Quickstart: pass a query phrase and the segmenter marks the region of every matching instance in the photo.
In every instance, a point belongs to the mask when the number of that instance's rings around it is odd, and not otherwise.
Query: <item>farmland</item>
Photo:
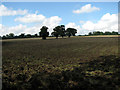
[[[108,89],[119,89],[120,87],[120,82],[119,84],[120,77],[119,73],[120,69],[120,61],[118,53],[119,49],[118,37],[87,37],[75,36],[77,37],[65,38],[58,38],[60,39],[49,38],[46,40],[41,40],[40,38],[28,39],[12,39],[4,40],[2,41],[3,47],[2,46],[3,52],[2,51],[3,71],[3,90],[13,89],[18,90],[31,90],[35,89],[38,90],[42,89],[49,90],[65,90],[66,88],[73,89],[85,89],[87,90],[91,88],[91,89],[95,90],[97,88]]]

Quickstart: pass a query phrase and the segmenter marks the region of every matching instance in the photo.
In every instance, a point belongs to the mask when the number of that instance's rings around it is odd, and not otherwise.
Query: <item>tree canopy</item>
[[[72,34],[72,36],[76,36],[75,35],[77,32],[77,30],[73,28],[67,28],[66,30],[66,34],[69,38]]]
[[[118,35],[118,32],[113,31],[111,32],[108,31],[104,32],[99,31],[95,31],[93,32],[89,32],[88,36],[89,35]]]
[[[64,37],[65,35],[65,26],[63,25],[59,25],[61,26],[56,26],[53,30],[52,35],[56,37],[57,39],[59,35],[60,36]]]
[[[40,29],[41,31],[40,30],[39,35],[43,38],[41,39],[46,39],[47,36],[48,38],[49,32],[47,32],[48,27],[44,26]]]

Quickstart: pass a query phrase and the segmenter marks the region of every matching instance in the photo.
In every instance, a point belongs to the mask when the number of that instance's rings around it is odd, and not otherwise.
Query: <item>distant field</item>
[[[120,37],[120,35],[94,35],[92,36],[75,36],[78,37]],[[18,40],[16,41],[21,40],[30,40],[35,39],[33,40],[38,39],[42,39],[38,37],[39,38],[24,38],[12,39],[6,39],[3,41],[11,41]],[[55,37],[47,37],[47,39],[55,39]],[[63,38],[68,38],[66,36]],[[72,35],[71,37],[73,37]],[[61,38],[60,36],[59,38]]]
[[[120,37],[120,35],[95,35],[93,36],[86,36],[89,37]]]
[[[85,37],[80,37],[62,38],[58,39],[50,38],[46,40],[41,40],[40,38],[24,39],[18,39],[4,40],[2,41],[3,45],[2,50],[3,48],[3,60],[3,78],[6,78],[9,81],[6,81],[3,79],[3,82],[6,83],[8,82],[8,88],[9,86],[9,82],[14,86],[18,84],[19,85],[17,81],[24,81],[22,76],[22,79],[20,79],[22,75],[26,75],[24,79],[27,83],[30,80],[33,75],[33,74],[42,72],[46,71],[49,73],[60,73],[61,71],[72,70],[73,70],[74,67],[80,67],[82,63],[83,64],[87,62],[93,61],[93,60],[98,58],[100,56],[106,56],[113,55],[118,56],[118,46],[119,46],[117,37],[114,38],[113,36],[108,37],[106,36],[97,38],[93,36],[92,38],[87,36]],[[17,80],[15,79],[18,78]]]

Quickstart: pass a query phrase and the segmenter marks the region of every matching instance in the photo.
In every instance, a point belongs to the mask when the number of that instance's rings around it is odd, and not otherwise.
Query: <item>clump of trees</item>
[[[57,26],[53,29],[53,33],[52,31],[51,35],[56,37],[57,40],[60,35],[63,39],[64,36],[68,36],[68,37],[72,36],[76,36],[75,35],[77,32],[77,30],[73,28],[67,28],[65,31],[65,26],[63,25],[59,25],[61,26]]]
[[[87,35],[118,35],[118,32],[112,31],[113,32],[106,31],[106,32],[94,31],[96,32],[91,32]]]
[[[2,39],[6,39],[21,38],[30,38],[39,37],[43,37],[41,38],[45,40],[47,36],[48,37],[49,36],[48,27],[44,26],[43,25],[40,29],[39,35],[37,34],[32,35],[30,34],[25,35],[25,33],[21,33],[21,34],[17,36],[18,35],[14,35],[14,33],[7,34],[3,36],[2,35]],[[51,34],[54,38],[55,36],[57,40],[59,38],[57,37],[62,37],[63,38],[65,36],[72,37],[70,36],[75,36],[76,32],[77,34],[77,29],[73,28],[69,28],[65,29],[65,25],[58,25],[60,26],[55,26],[57,27],[53,28],[53,32]],[[111,32],[108,31],[104,32],[96,31],[94,32],[89,32],[88,35],[119,35],[118,32],[113,31]],[[80,34],[79,36],[81,36]]]
[[[12,33],[8,34],[6,34],[6,36],[1,37],[3,38],[14,38],[16,36]]]
[[[56,37],[57,40],[59,35],[60,36],[63,38],[65,35],[65,26],[63,25],[59,25],[61,26],[57,26],[53,29],[53,33],[52,31],[51,35]]]
[[[40,30],[39,35],[37,34],[32,35],[30,34],[25,35],[25,33],[21,33],[21,34],[17,36],[18,35],[14,35],[14,33],[7,34],[2,37],[2,39],[7,39],[20,38],[28,38],[39,37],[43,37],[41,38],[45,40],[47,36],[48,37],[49,36],[48,27],[44,26],[43,25],[41,29],[40,27]],[[53,32],[50,34],[55,37],[56,37],[57,40],[60,35],[62,38],[65,36],[71,37],[69,36],[75,36],[75,35],[77,32],[77,30],[73,28],[67,28],[65,31],[65,25],[58,25],[60,26],[55,26],[57,27],[53,28]]]
[[[20,35],[14,35],[14,33],[10,33],[10,34],[3,35],[2,38],[3,39],[10,39],[23,38],[29,38],[40,37],[36,34],[33,35],[29,34],[25,35],[25,33],[21,33]]]

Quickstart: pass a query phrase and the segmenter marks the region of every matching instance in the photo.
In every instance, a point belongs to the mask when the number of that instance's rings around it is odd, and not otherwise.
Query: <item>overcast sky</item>
[[[0,18],[2,18],[2,22],[0,24],[0,35],[5,35],[11,33],[17,34],[18,35],[22,33],[31,34],[35,34],[39,32],[41,27],[44,25],[48,27],[49,28],[49,32],[52,32],[54,27],[62,24],[66,26],[66,28],[71,27],[71,28],[75,28],[78,30],[77,35],[82,34],[88,34],[88,32],[99,31],[118,31],[118,3],[116,2],[75,2],[36,2],[32,3],[28,2],[5,2],[1,4],[0,5]]]

